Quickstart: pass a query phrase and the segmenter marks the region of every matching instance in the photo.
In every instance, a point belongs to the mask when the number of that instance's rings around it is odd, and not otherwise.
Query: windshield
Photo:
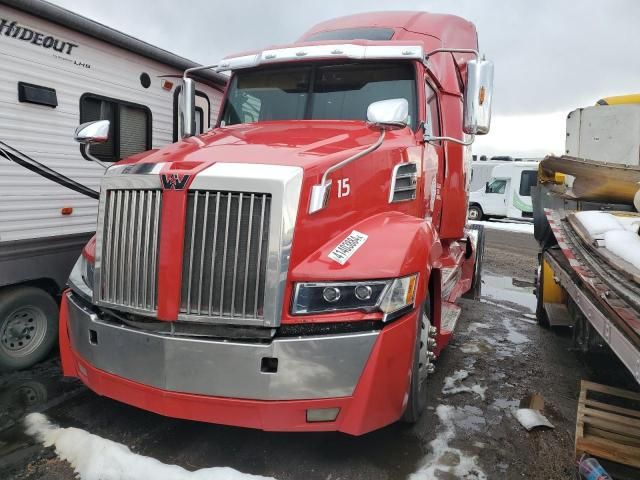
[[[409,125],[415,130],[416,114],[416,92],[414,67],[409,63],[385,63],[347,64],[292,66],[237,72],[230,86],[222,120],[222,126],[263,121],[284,120],[366,120],[367,106],[376,101],[405,97],[409,104]]]

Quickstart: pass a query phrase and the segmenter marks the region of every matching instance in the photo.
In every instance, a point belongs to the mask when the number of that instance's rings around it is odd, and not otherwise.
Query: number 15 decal
[[[351,191],[349,182],[349,178],[338,179],[338,198],[349,196]]]

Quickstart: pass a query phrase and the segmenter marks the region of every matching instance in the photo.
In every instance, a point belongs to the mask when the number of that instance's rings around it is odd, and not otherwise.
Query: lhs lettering
[[[21,25],[14,21],[10,21],[0,17],[0,35],[4,34],[5,36],[28,42],[47,49],[52,49],[58,52],[70,55],[73,49],[79,45],[59,39],[52,36],[43,34]]]

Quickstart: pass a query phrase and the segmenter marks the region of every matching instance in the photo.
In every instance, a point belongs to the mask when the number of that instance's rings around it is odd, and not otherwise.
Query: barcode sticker
[[[333,260],[342,265],[344,265],[351,256],[365,243],[368,238],[368,235],[362,233],[354,230],[332,251],[329,253],[328,257]]]

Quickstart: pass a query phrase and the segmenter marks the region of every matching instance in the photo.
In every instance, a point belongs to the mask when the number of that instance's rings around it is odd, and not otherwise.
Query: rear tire
[[[477,205],[473,205],[468,207],[468,219],[470,220],[479,221],[483,219],[484,215],[481,207]]]
[[[418,318],[416,341],[414,349],[414,358],[409,389],[409,394],[406,408],[401,419],[403,423],[413,424],[417,422],[426,407],[427,377],[431,361],[428,354],[429,350],[428,344],[429,334],[429,330],[431,326],[430,317],[430,312],[431,308],[429,298],[427,298],[421,308]]]
[[[0,292],[0,370],[14,370],[27,368],[44,359],[56,343],[58,328],[58,306],[54,299],[45,291],[35,287],[23,286],[8,288]]]

